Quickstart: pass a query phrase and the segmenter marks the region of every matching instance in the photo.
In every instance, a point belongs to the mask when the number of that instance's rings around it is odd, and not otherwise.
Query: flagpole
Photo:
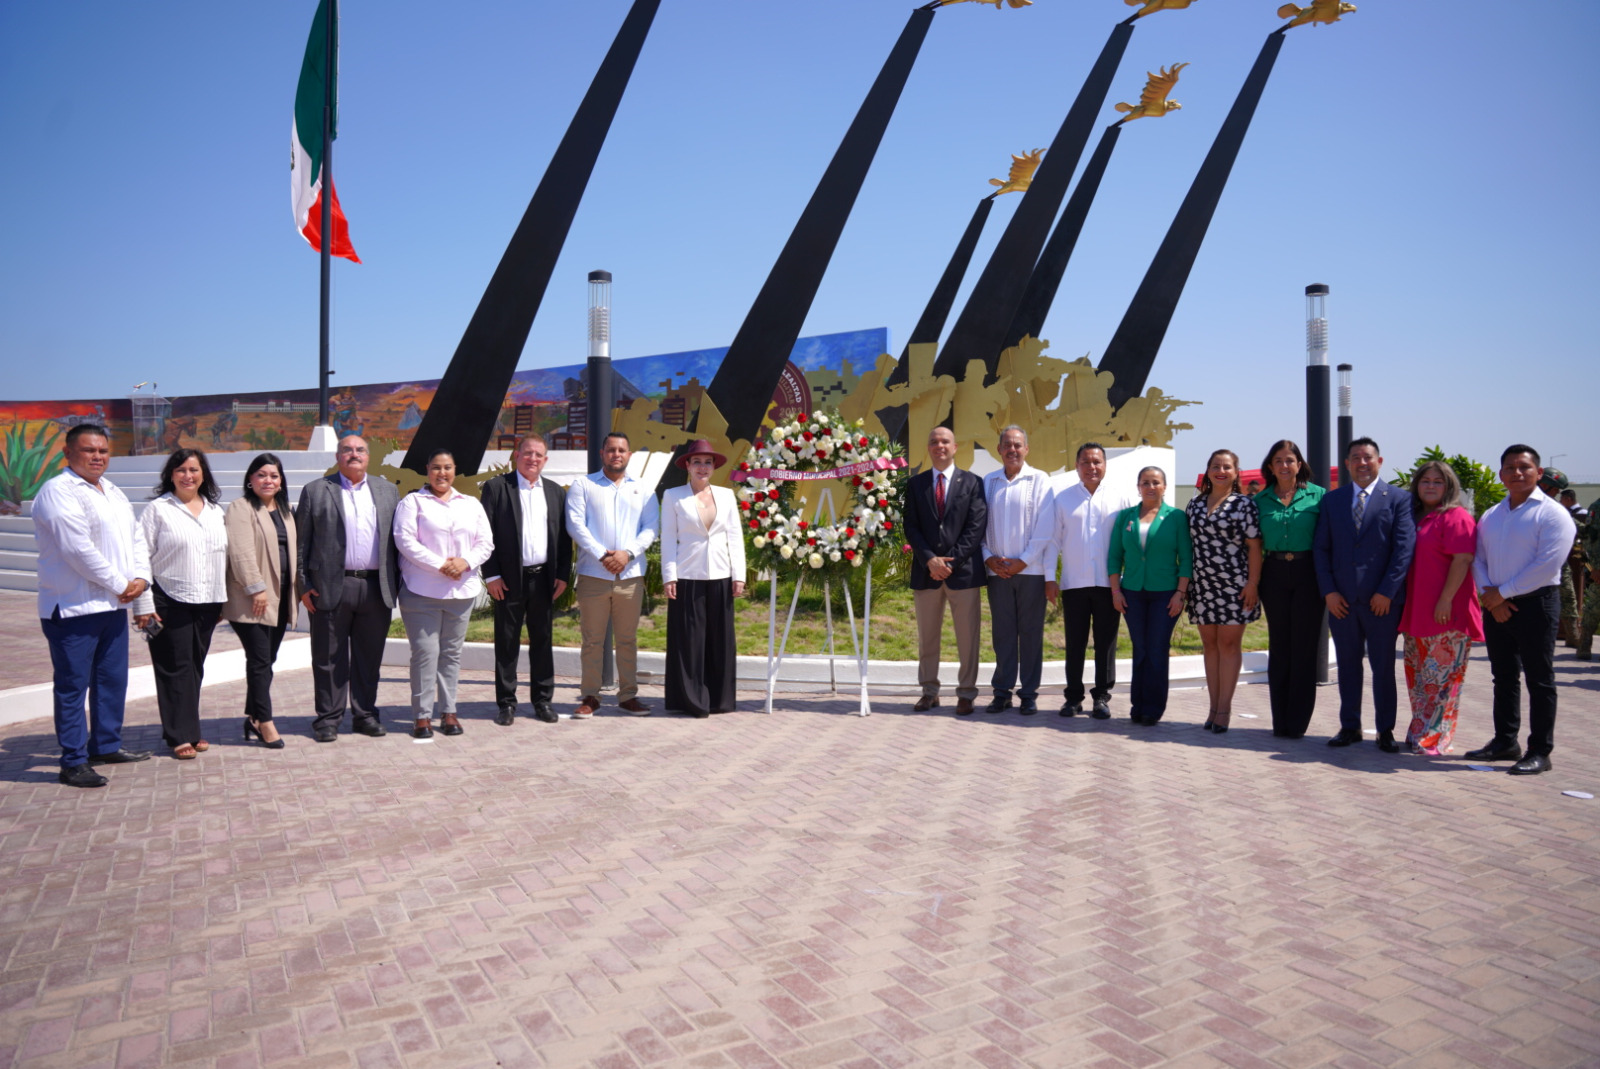
[[[331,159],[333,138],[332,129],[333,99],[337,61],[335,25],[337,20],[337,0],[330,0],[325,29],[325,51],[327,67],[324,79],[324,97],[322,117],[322,188],[320,220],[320,309],[318,423],[320,427],[330,427],[329,396],[330,356],[330,307],[332,222],[331,215],[333,192]]]

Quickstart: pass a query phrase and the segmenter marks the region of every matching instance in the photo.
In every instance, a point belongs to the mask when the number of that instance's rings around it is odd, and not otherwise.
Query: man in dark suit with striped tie
[[[1371,666],[1375,722],[1380,750],[1395,754],[1400,748],[1393,736],[1398,700],[1394,663],[1406,578],[1414,551],[1415,529],[1410,495],[1378,478],[1383,462],[1377,442],[1365,437],[1352,441],[1344,462],[1350,480],[1323,497],[1314,537],[1313,554],[1320,589],[1330,615],[1329,625],[1337,656],[1341,728],[1327,745],[1340,748],[1362,741],[1363,655]]]
[[[918,627],[919,679],[923,694],[913,707],[918,712],[938,707],[940,643],[943,616],[948,603],[953,621],[959,658],[956,715],[971,715],[977,694],[978,652],[981,623],[981,595],[986,579],[981,557],[988,518],[982,480],[971,472],[955,468],[956,441],[950,429],[936,426],[927,439],[930,467],[909,480],[903,517],[907,540],[912,549],[911,584]]]

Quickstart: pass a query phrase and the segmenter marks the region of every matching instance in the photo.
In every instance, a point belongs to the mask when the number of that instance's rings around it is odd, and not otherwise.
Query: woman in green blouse
[[[1108,569],[1113,604],[1127,619],[1132,645],[1131,718],[1135,724],[1154,725],[1162,718],[1167,703],[1171,632],[1183,610],[1192,573],[1192,545],[1189,526],[1182,511],[1165,504],[1166,478],[1161,468],[1151,466],[1138,472],[1140,504],[1123,510],[1117,517],[1110,543]]]
[[[1317,646],[1326,607],[1319,591],[1311,550],[1324,488],[1309,482],[1310,470],[1299,447],[1290,440],[1280,440],[1271,447],[1262,466],[1263,472],[1272,482],[1255,496],[1263,539],[1264,558],[1259,589],[1268,624],[1269,646],[1268,673],[1273,735],[1297,740],[1305,734],[1314,711],[1316,695]]]

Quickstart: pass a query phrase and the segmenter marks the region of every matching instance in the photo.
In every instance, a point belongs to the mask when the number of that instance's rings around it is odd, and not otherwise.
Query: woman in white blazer
[[[736,709],[736,642],[732,599],[744,594],[746,572],[743,531],[733,491],[709,484],[713,472],[727,461],[704,439],[693,442],[675,462],[688,473],[688,484],[666,491],[661,508],[661,554],[664,589],[668,600],[665,702],[667,709],[700,718]]]

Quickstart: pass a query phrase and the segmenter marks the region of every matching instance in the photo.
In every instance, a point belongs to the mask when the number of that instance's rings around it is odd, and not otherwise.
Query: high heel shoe
[[[1207,719],[1202,726],[1204,731],[1211,732],[1216,731],[1216,725],[1214,722],[1217,712],[1213,709],[1208,711],[1208,715]]]
[[[252,718],[246,718],[243,725],[243,735],[247,741],[254,737],[262,746],[272,749],[283,749],[285,744],[281,737],[270,742],[264,739],[257,722]]]
[[[1220,719],[1212,724],[1211,730],[1215,733],[1220,735],[1228,731],[1231,720],[1231,710],[1230,712],[1216,714]]]

